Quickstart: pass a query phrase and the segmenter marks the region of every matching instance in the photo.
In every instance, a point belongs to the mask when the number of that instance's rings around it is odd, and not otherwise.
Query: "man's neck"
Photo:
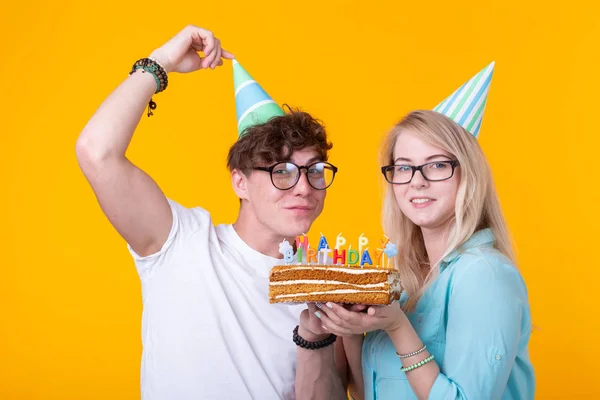
[[[283,241],[284,237],[278,235],[270,231],[255,218],[247,213],[240,212],[237,220],[233,225],[234,228],[239,237],[249,246],[253,249],[262,254],[276,258],[282,258],[282,254],[279,251],[279,243]],[[291,245],[294,238],[287,238]]]

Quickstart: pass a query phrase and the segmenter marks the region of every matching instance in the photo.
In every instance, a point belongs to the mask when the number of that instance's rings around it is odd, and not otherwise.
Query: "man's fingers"
[[[235,56],[231,53],[227,51],[224,49],[222,49],[222,57],[226,59],[230,59],[231,60],[235,58]]]
[[[221,59],[222,50],[219,42],[219,46],[216,49],[216,53],[214,61],[212,62],[210,67],[213,69],[217,67],[219,62]]]

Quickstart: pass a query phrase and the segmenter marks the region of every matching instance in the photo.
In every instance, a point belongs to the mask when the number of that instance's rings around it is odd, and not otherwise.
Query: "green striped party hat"
[[[238,139],[245,135],[245,130],[249,127],[266,123],[272,117],[285,115],[285,113],[262,88],[248,73],[239,63],[237,60],[233,60],[233,72],[237,119],[238,133]]]
[[[434,108],[434,111],[438,112],[448,117],[457,123],[477,138],[480,130],[486,104],[490,84],[495,64],[496,63],[492,62],[477,74],[459,88],[451,95]]]

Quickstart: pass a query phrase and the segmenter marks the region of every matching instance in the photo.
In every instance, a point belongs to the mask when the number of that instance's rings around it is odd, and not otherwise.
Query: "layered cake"
[[[372,257],[367,249],[356,250],[339,248],[339,234],[336,249],[331,250],[322,238],[317,250],[308,247],[308,241],[296,240],[296,250],[285,240],[280,246],[280,251],[284,256],[285,264],[273,267],[270,273],[269,296],[271,303],[289,303],[322,302],[348,303],[372,305],[386,305],[399,298],[401,293],[401,281],[399,273],[389,265],[389,257],[396,255],[395,246],[389,243],[389,239],[384,244],[384,249],[377,249]],[[387,255],[388,261],[386,266],[383,259]],[[328,257],[328,253],[333,253],[333,257]]]
[[[381,304],[389,304],[393,301],[399,299],[401,291],[400,276],[396,270],[386,269],[370,266],[326,265],[281,265],[273,267],[270,274],[269,293],[271,303],[333,302],[338,303],[351,303],[372,305]]]

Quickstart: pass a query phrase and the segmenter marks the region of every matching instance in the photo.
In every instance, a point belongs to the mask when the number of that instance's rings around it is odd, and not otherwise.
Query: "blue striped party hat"
[[[448,117],[457,123],[477,138],[480,130],[486,104],[490,84],[495,64],[493,61],[486,67],[459,88],[451,95],[434,108],[434,111],[438,112]]]
[[[233,60],[233,70],[238,132],[238,139],[242,137],[248,127],[265,123],[272,117],[285,115],[283,109],[276,104],[272,99],[238,62],[237,60]]]

